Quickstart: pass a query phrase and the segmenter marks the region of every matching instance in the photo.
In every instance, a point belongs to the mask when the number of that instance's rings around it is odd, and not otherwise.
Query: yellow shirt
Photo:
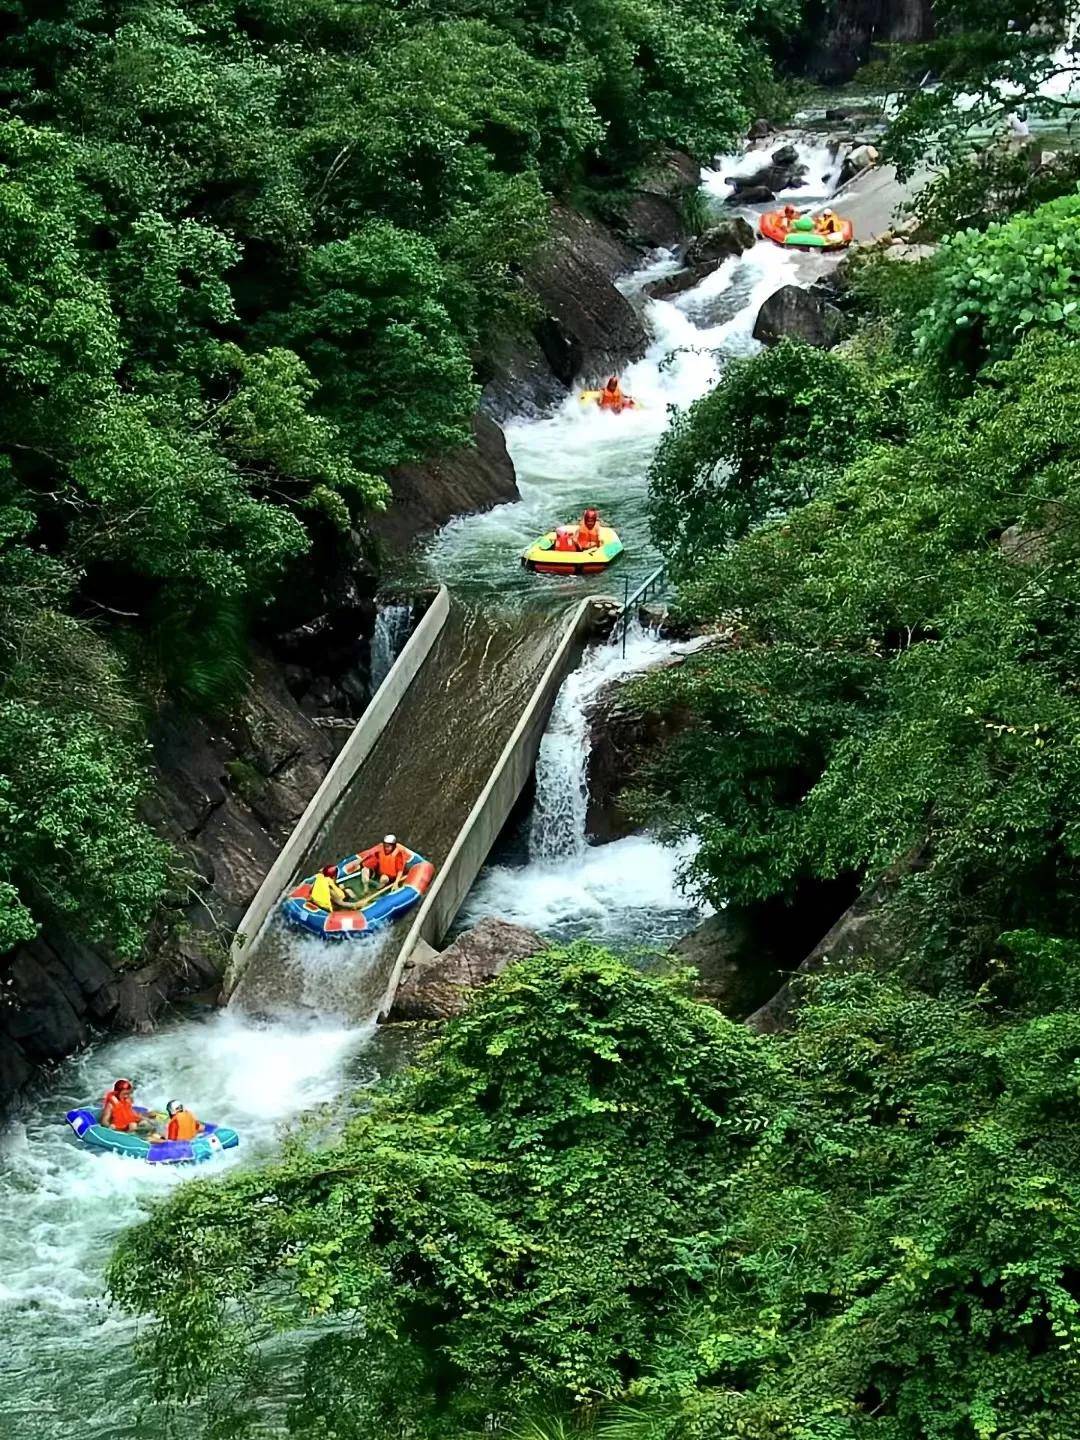
[[[344,890],[334,881],[327,876],[320,873],[315,878],[312,885],[310,899],[313,904],[324,910],[331,911],[334,903],[343,901],[346,897]]]

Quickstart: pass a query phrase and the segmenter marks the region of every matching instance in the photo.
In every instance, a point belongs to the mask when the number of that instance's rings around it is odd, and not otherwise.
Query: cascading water
[[[692,844],[665,844],[647,835],[635,835],[604,845],[589,845],[586,826],[589,799],[590,711],[603,690],[613,682],[695,650],[703,641],[677,645],[633,623],[628,631],[624,654],[622,643],[593,646],[562,687],[541,746],[536,772],[536,790],[523,865],[497,861],[485,868],[467,900],[460,920],[464,927],[490,913],[563,940],[589,934],[625,951],[664,945],[693,926],[708,910],[686,898],[679,877],[694,848]]]
[[[387,603],[380,606],[377,612],[371,647],[371,670],[370,687],[372,694],[379,688],[407,641],[412,627],[412,606],[407,603]]]

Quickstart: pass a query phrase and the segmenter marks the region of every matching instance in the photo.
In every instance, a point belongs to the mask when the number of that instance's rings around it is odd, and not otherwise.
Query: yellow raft
[[[540,537],[524,550],[520,559],[524,567],[538,573],[551,574],[578,574],[589,575],[602,573],[624,549],[616,530],[601,524],[598,528],[601,544],[587,551],[558,551],[554,549],[556,534],[553,530]]]

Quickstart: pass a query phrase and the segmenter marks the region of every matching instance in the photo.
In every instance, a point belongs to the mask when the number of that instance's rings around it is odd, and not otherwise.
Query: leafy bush
[[[1038,334],[1022,344],[1014,359],[989,368],[972,396],[903,446],[876,446],[820,489],[814,501],[707,559],[682,589],[681,604],[692,614],[724,617],[737,639],[641,682],[640,704],[677,712],[691,723],[648,771],[638,809],[703,840],[693,870],[713,902],[785,894],[805,876],[875,875],[919,846],[932,860],[911,886],[924,916],[923,940],[940,956],[985,955],[1002,929],[1029,926],[1068,932],[1077,919],[1077,840],[1071,810],[1080,732],[1072,678],[1079,658],[1072,622],[1080,495],[1080,441],[1073,417],[1080,400],[1080,359],[1075,348]],[[1016,526],[1018,552],[999,546],[999,536]]]
[[[983,232],[967,231],[945,239],[936,269],[935,294],[916,335],[922,358],[972,374],[985,362],[1009,357],[1027,332],[1039,327],[1070,336],[1080,335],[1080,299],[1076,293],[1080,271],[1080,193],[1059,199],[1003,224],[992,224]]]
[[[705,555],[732,542],[769,516],[808,502],[827,475],[853,457],[865,440],[884,431],[885,417],[869,379],[853,366],[799,342],[785,340],[754,358],[731,364],[718,386],[675,419],[659,445],[650,473],[650,510],[654,540],[679,571],[686,572]]]
[[[159,1376],[182,1394],[213,1392],[213,1415],[235,1435],[267,1428],[281,1364],[236,1383],[251,1346],[284,1329],[302,1354],[304,1370],[286,1427],[296,1437],[513,1435],[522,1440],[567,1440],[575,1433],[634,1440],[824,1440],[969,1440],[975,1435],[1064,1436],[1080,1394],[1071,1353],[1080,1319],[1074,1252],[1080,1240],[1080,1141],[1073,1075],[1080,1015],[1006,1012],[982,998],[942,999],[859,974],[810,986],[793,1035],[763,1039],[581,945],[515,966],[451,1025],[413,1071],[328,1145],[298,1136],[278,1164],[177,1190],[122,1244],[111,1270],[115,1297],[158,1321],[151,1342]],[[231,1413],[225,1389],[246,1399]]]

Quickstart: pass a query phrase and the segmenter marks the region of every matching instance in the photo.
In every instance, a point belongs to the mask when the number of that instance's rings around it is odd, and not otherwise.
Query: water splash
[[[405,603],[388,603],[380,606],[377,612],[371,647],[371,670],[370,687],[373,694],[383,682],[408,640],[412,627],[412,605]]]

